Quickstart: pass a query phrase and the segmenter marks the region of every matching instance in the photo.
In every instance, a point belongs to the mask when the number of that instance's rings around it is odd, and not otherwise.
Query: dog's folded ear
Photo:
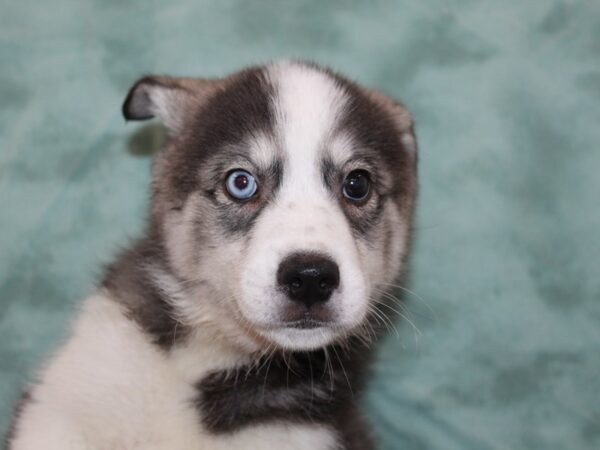
[[[155,117],[162,121],[172,134],[182,130],[187,118],[220,86],[222,80],[212,79],[179,78],[160,76],[147,76],[140,79],[131,87],[122,107],[123,116],[128,120],[147,120]]]
[[[380,92],[373,89],[365,89],[367,96],[385,110],[394,123],[401,135],[402,141],[406,150],[412,154],[416,154],[417,150],[416,140],[414,130],[414,122],[410,113],[403,104]]]

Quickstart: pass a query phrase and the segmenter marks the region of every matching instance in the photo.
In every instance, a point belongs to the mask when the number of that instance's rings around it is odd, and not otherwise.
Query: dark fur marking
[[[162,244],[156,233],[150,232],[149,236],[139,241],[130,249],[126,251],[112,264],[108,266],[102,285],[113,294],[111,298],[120,303],[125,307],[129,317],[140,325],[144,331],[149,334],[157,345],[164,349],[168,349],[172,346],[186,337],[188,331],[175,318],[173,307],[167,300],[167,294],[161,291],[149,274],[148,267],[154,267],[169,273],[168,265]]]
[[[207,429],[216,434],[232,432],[253,424],[274,422],[313,423],[335,426],[343,412],[352,406],[364,383],[365,352],[364,345],[350,341],[351,353],[339,347],[328,347],[329,364],[325,351],[301,352],[286,355],[278,354],[259,362],[252,368],[244,367],[229,373],[225,371],[215,372],[202,379],[197,385],[199,393],[193,404],[198,408],[203,424]]]
[[[333,193],[334,193],[340,189],[339,180],[339,171],[332,159],[328,156],[325,156],[321,162],[321,171],[324,183],[327,188]]]
[[[171,167],[177,169],[167,173],[168,182],[181,197],[185,198],[189,193],[198,188],[200,171],[203,163],[213,156],[225,152],[226,147],[242,143],[247,138],[258,133],[273,134],[274,116],[271,99],[273,95],[273,90],[260,67],[243,71],[230,81],[227,87],[214,94],[200,110],[193,112],[194,116],[188,131],[177,144],[169,156]]]
[[[357,406],[354,404],[341,412],[337,417],[336,427],[338,431],[339,440],[338,444],[342,450],[372,450],[376,448],[375,441],[371,434],[369,424],[360,412]]]
[[[26,406],[32,402],[33,400],[30,392],[24,391],[22,394],[15,407],[9,428],[5,437],[4,442],[3,448],[6,450],[10,450],[13,441],[16,436],[17,428],[17,424]]]

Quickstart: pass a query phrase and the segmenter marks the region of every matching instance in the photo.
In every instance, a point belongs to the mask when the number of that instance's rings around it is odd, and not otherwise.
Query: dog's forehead
[[[396,171],[405,164],[406,155],[402,155],[401,134],[391,118],[390,111],[368,95],[368,91],[338,75],[314,65],[298,62],[282,62],[249,69],[232,76],[227,82],[196,115],[185,138],[178,145],[182,150],[179,155],[174,155],[173,167],[178,167],[173,182],[187,193],[195,183],[186,181],[198,176],[198,170],[203,172],[216,165],[204,163],[208,160],[221,161],[218,167],[230,170],[242,154],[257,166],[266,170],[276,164],[282,166],[284,179],[318,177],[324,166],[341,168],[349,160],[360,158],[367,159],[386,171]]]
[[[273,86],[274,132],[280,142],[289,160],[302,164],[307,164],[318,155],[323,153],[332,143],[336,136],[336,131],[348,102],[348,97],[346,92],[336,79],[328,73],[311,66],[291,63],[281,63],[267,68],[268,78]]]
[[[273,164],[274,159],[285,162],[288,178],[292,167],[312,168],[327,154],[329,158],[333,157],[341,162],[350,158],[351,140],[347,132],[340,128],[348,114],[348,108],[351,98],[343,81],[325,70],[308,64],[292,62],[282,62],[236,74],[223,90],[216,95],[192,125],[196,127],[193,134],[199,137],[193,147],[201,150],[207,157],[214,156],[226,160],[244,153],[258,166],[265,168]]]
[[[401,136],[412,134],[407,126],[400,126],[394,118],[393,101],[381,95],[377,99],[367,90],[339,75],[314,65],[294,62],[282,62],[265,68],[266,77],[270,86],[271,131],[278,143],[278,150],[284,154],[290,163],[290,167],[322,166],[323,159],[341,168],[350,159],[369,159],[373,163],[395,170],[406,163],[407,152]]]

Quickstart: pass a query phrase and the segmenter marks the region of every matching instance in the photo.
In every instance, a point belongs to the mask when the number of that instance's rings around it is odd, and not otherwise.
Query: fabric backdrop
[[[420,145],[420,201],[411,275],[406,298],[411,315],[383,345],[365,403],[384,449],[600,449],[600,4],[597,0],[409,1],[242,1],[0,0],[0,430],[4,430],[21,386],[64,337],[78,301],[91,292],[104,264],[142,228],[147,202],[149,152],[159,144],[160,136],[145,125],[125,124],[119,108],[130,83],[145,73],[208,76],[224,75],[246,65],[284,57],[310,58],[403,100],[415,114]]]

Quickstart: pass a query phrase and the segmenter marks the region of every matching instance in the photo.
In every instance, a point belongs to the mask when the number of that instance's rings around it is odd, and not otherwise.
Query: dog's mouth
[[[300,322],[287,323],[281,326],[267,329],[259,333],[271,343],[279,347],[290,350],[310,350],[325,347],[337,339],[339,333],[333,326],[313,321],[298,321]]]
[[[328,326],[334,326],[336,323],[336,314],[329,304],[321,304],[306,306],[300,304],[288,303],[280,312],[280,326],[284,327],[306,329]]]
[[[299,320],[291,321],[283,323],[281,327],[287,328],[308,330],[318,328],[328,327],[332,327],[335,325],[334,322],[314,319],[310,317],[306,317]]]
[[[361,311],[354,312],[346,307],[346,303],[352,304],[347,299],[337,296],[326,302],[311,304],[306,304],[299,302],[291,302],[287,298],[277,297],[272,298],[270,314],[266,314],[258,307],[260,300],[254,301],[239,302],[243,305],[252,305],[252,308],[240,308],[240,312],[244,322],[248,325],[247,330],[253,335],[258,337],[261,345],[272,345],[291,350],[307,350],[325,347],[333,342],[346,337],[353,333],[362,319]]]
[[[312,317],[308,314],[304,317],[293,320],[283,320],[274,322],[267,325],[258,326],[258,328],[265,332],[292,330],[311,330],[328,328],[334,330],[341,327],[335,320],[324,320]]]
[[[336,320],[332,317],[322,317],[316,316],[307,311],[304,315],[292,317],[288,316],[272,322],[260,324],[254,323],[252,327],[256,333],[270,343],[282,348],[294,350],[307,350],[321,348],[336,340],[339,335],[344,333],[343,326]]]

